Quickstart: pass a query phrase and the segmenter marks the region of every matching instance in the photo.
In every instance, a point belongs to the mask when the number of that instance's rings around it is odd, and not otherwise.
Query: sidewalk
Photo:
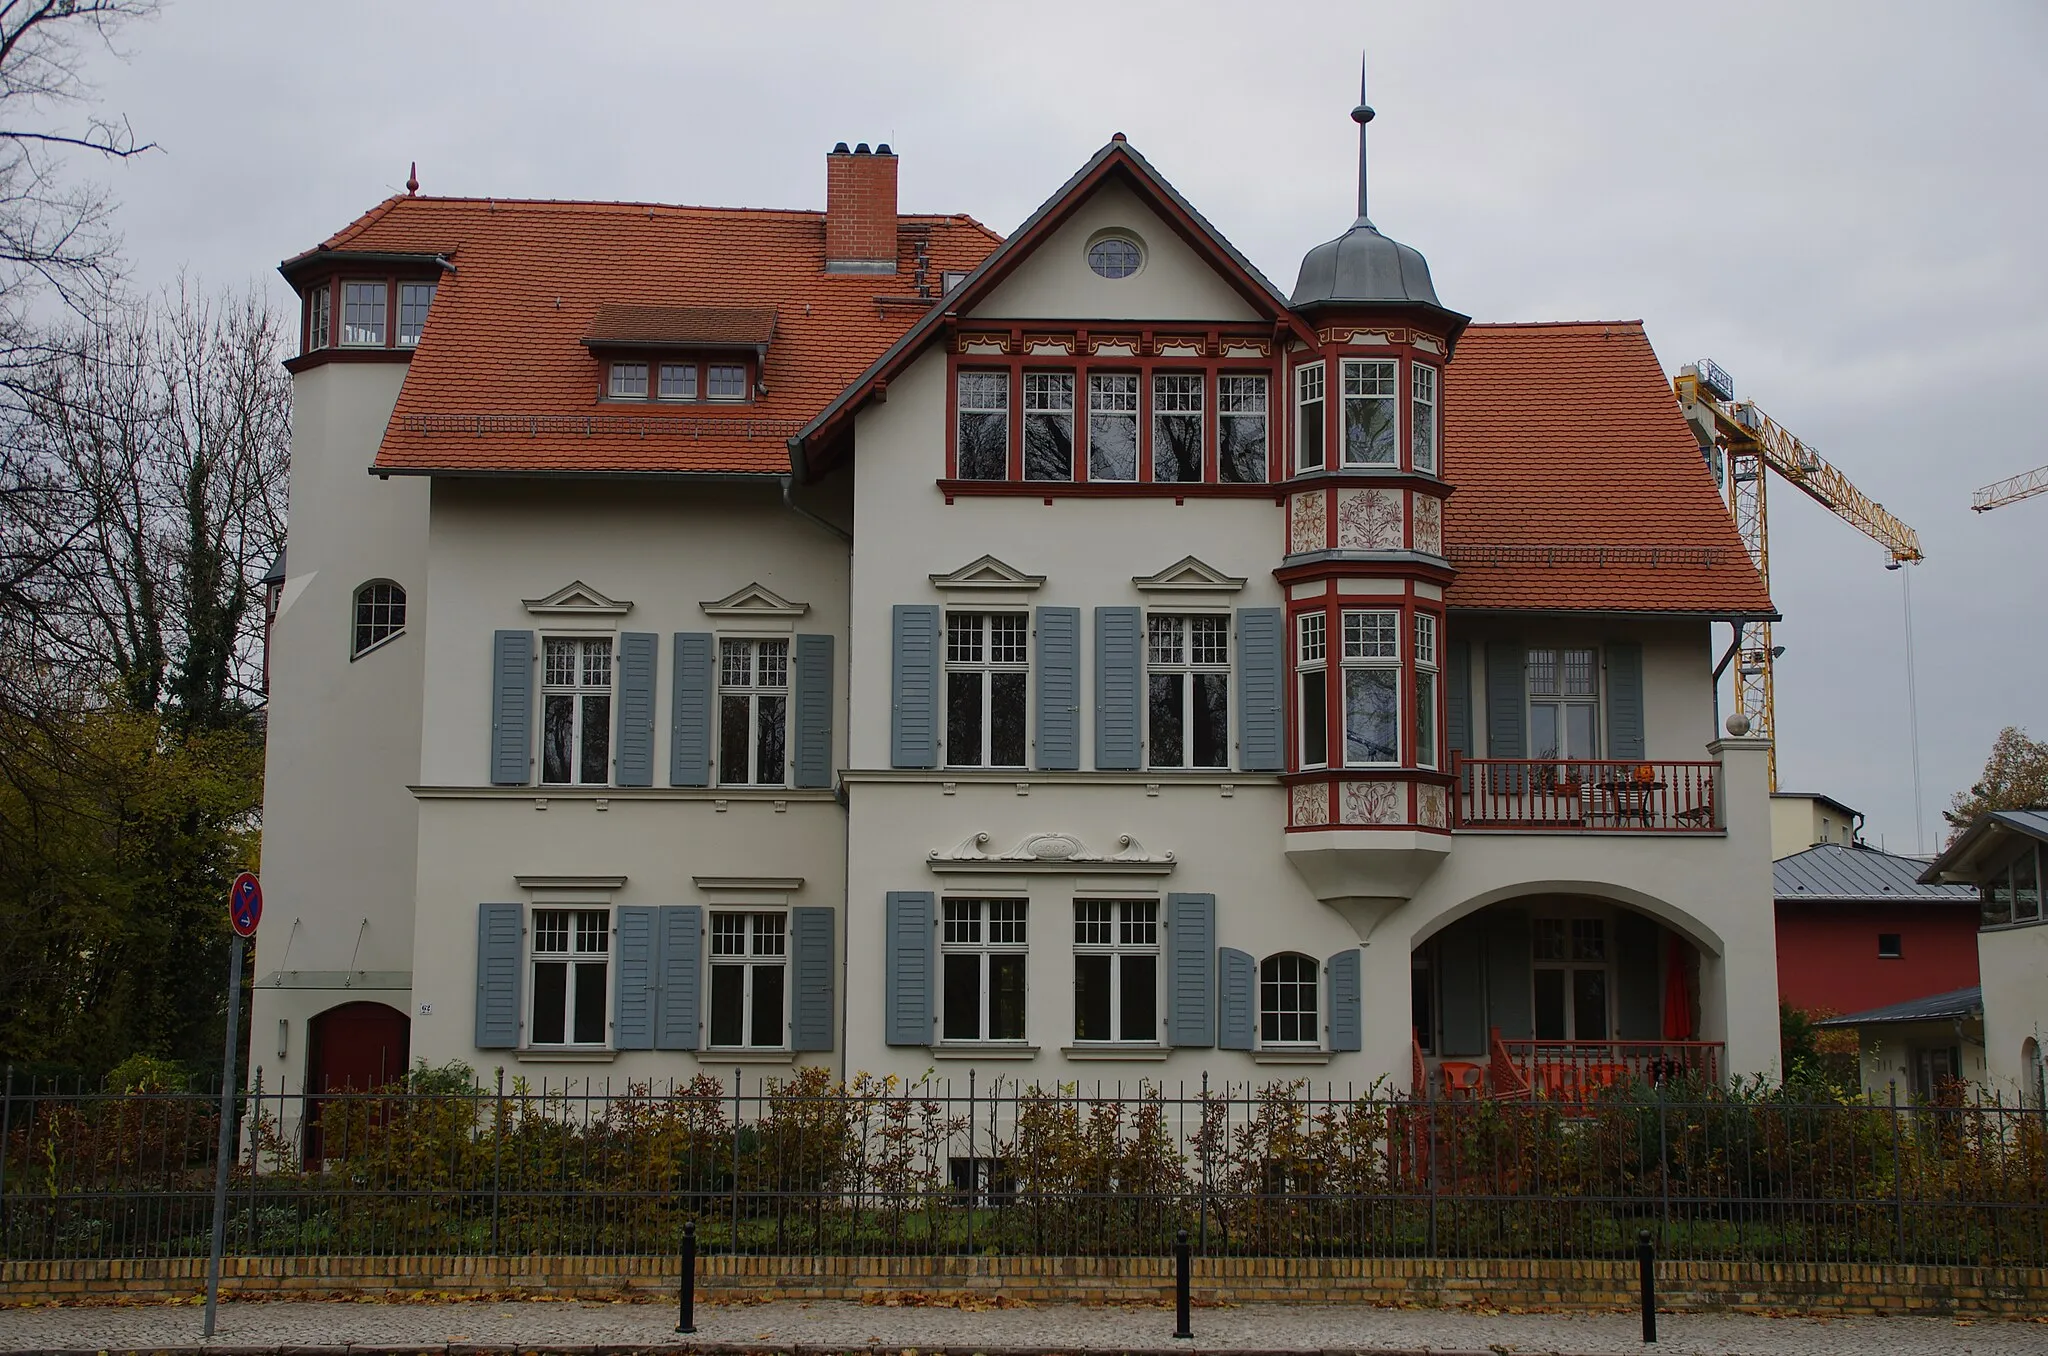
[[[222,1304],[214,1341],[200,1343],[201,1308],[190,1306],[0,1309],[0,1351],[325,1351],[446,1351],[454,1348],[593,1353],[692,1349],[917,1352],[919,1356],[1090,1351],[1316,1353],[1348,1352],[1579,1353],[1594,1356],[1651,1351],[1673,1356],[1845,1356],[1929,1352],[2014,1356],[2048,1350],[2048,1324],[1937,1319],[1784,1319],[1723,1315],[1660,1314],[1658,1347],[1643,1347],[1637,1315],[1480,1315],[1458,1311],[1262,1305],[1194,1310],[1194,1342],[1172,1342],[1173,1313],[1167,1308],[1053,1306],[971,1310],[826,1302],[699,1306],[695,1338],[677,1336],[673,1307],[646,1303],[486,1302],[456,1304],[351,1302]]]

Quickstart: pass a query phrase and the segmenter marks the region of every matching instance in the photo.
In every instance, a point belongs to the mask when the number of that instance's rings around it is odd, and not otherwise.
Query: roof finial
[[[1361,59],[1360,99],[1358,105],[1352,110],[1351,117],[1359,126],[1358,181],[1358,220],[1369,223],[1368,214],[1367,152],[1366,125],[1375,117],[1375,110],[1366,103],[1366,59],[1362,52]]]
[[[412,161],[408,179],[405,185],[409,196],[416,195],[419,187],[419,181],[417,175],[417,163]]]

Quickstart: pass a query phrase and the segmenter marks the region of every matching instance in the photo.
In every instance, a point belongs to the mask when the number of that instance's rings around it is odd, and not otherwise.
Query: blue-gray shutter
[[[655,1008],[655,1048],[663,1050],[698,1050],[703,912],[701,905],[660,907],[657,958],[657,998]]]
[[[657,909],[643,906],[622,906],[615,911],[616,949],[612,1043],[617,1050],[645,1050],[654,1048],[657,981],[655,965]]]
[[[515,903],[486,903],[479,905],[476,962],[476,998],[474,1042],[478,1049],[510,1049],[519,1046],[522,906]]]
[[[937,729],[940,611],[936,605],[897,605],[892,608],[892,672],[891,766],[899,768],[927,769],[937,767]]]
[[[619,637],[614,781],[621,787],[650,787],[653,783],[655,704],[658,636],[652,633],[622,633]]]
[[[1657,1040],[1662,1038],[1662,1005],[1660,1000],[1659,925],[1647,916],[1623,910],[1617,913],[1615,925],[1615,979],[1618,1019],[1616,1037],[1623,1040]]]
[[[1355,1052],[1362,1049],[1362,956],[1355,946],[1330,957],[1327,964],[1329,995],[1329,1050],[1333,1052]]]
[[[791,1049],[799,1051],[830,1051],[833,1047],[833,1035],[836,1018],[835,910],[828,907],[795,907],[790,910],[792,993]]]
[[[530,631],[498,630],[493,635],[491,730],[491,780],[493,785],[524,785],[530,783],[534,716],[534,680],[535,634]]]
[[[1034,659],[1036,690],[1036,767],[1041,770],[1077,770],[1080,766],[1080,609],[1076,607],[1042,607],[1036,610],[1037,649]]]
[[[832,785],[833,637],[828,634],[801,634],[795,637],[793,688],[794,710],[794,784],[801,788],[828,788]]]
[[[1487,758],[1519,759],[1531,756],[1526,746],[1526,714],[1527,650],[1522,644],[1510,642],[1490,642],[1486,647],[1486,678],[1488,737]],[[1526,768],[1492,768],[1488,788],[1496,793],[1520,794],[1528,783]]]
[[[1134,770],[1141,766],[1142,615],[1138,607],[1098,607],[1095,611],[1095,769],[1100,770]]]
[[[1639,643],[1631,641],[1612,641],[1606,647],[1608,726],[1608,757],[1614,759],[1641,759],[1645,757],[1645,722],[1642,649]]]
[[[1447,645],[1445,679],[1446,688],[1445,705],[1449,748],[1464,757],[1473,757],[1473,747],[1470,704],[1470,643],[1465,641],[1452,641]]]
[[[1533,1037],[1533,967],[1532,926],[1530,912],[1522,906],[1494,905],[1479,916],[1485,940],[1487,1006],[1485,1027],[1498,1028],[1505,1039],[1525,1040]]]
[[[1438,935],[1436,953],[1441,1010],[1442,1055],[1468,1057],[1485,1055],[1489,1050],[1484,936],[1477,918],[1467,918],[1446,928]]]
[[[1214,894],[1174,893],[1167,896],[1167,943],[1169,950],[1168,1003],[1168,1043],[1174,1047],[1211,1048],[1215,1040],[1215,898]]]
[[[670,785],[680,787],[709,786],[714,702],[713,638],[710,633],[675,633],[674,638],[674,664],[672,700]]]
[[[1217,951],[1219,1031],[1216,1045],[1225,1050],[1249,1050],[1253,1048],[1256,1016],[1256,960],[1250,953],[1227,947]]]
[[[1261,772],[1284,770],[1284,703],[1285,691],[1282,608],[1246,608],[1237,611],[1239,691],[1239,770]]]
[[[935,898],[932,892],[887,892],[885,906],[885,1042],[890,1045],[929,1045],[933,1037],[932,1007]]]

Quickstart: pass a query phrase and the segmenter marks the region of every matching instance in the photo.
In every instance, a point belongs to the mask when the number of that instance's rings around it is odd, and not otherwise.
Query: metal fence
[[[743,1085],[737,1072],[662,1088],[508,1083],[465,1091],[412,1089],[316,1097],[254,1093],[242,1101],[226,1245],[242,1255],[670,1255],[691,1219],[702,1250],[791,1256],[906,1255],[1161,1256],[1184,1227],[1201,1255],[1270,1257],[1623,1258],[1646,1227],[1667,1259],[2048,1265],[2048,1162],[2041,1111],[1998,1104],[1919,1106],[1628,1086],[1594,1101],[1419,1101],[1308,1083],[1090,1089],[860,1079],[843,1088],[815,1072]],[[0,1238],[10,1259],[203,1256],[209,1225],[217,1099],[195,1093],[113,1095],[11,1085],[0,1109]]]

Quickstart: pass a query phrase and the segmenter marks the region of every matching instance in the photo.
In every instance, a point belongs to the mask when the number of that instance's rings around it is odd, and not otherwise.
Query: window
[[[1321,362],[1303,365],[1296,371],[1297,429],[1297,465],[1303,471],[1322,469],[1325,465],[1325,368]]]
[[[1141,266],[1142,256],[1137,244],[1129,238],[1111,235],[1096,241],[1089,248],[1087,257],[1088,265],[1095,274],[1107,279],[1121,279],[1134,275]]]
[[[386,312],[388,297],[388,283],[381,281],[371,282],[344,282],[343,287],[343,319],[342,344],[349,346],[383,346],[385,342]]]
[[[1139,378],[1135,375],[1090,375],[1089,460],[1089,480],[1110,481],[1133,481],[1137,479],[1138,408]]]
[[[359,656],[401,632],[405,626],[406,594],[403,588],[389,581],[373,581],[360,586],[354,597],[354,627],[352,656]]]
[[[1438,765],[1437,738],[1437,619],[1431,614],[1418,612],[1414,617],[1415,701],[1415,765],[1434,769]]]
[[[1218,379],[1219,480],[1229,483],[1261,483],[1267,480],[1267,378],[1262,375],[1222,375]]]
[[[1075,902],[1075,1041],[1158,1042],[1159,1036],[1157,1008],[1159,957],[1158,903],[1154,901],[1079,901]]]
[[[1880,959],[1902,959],[1902,935],[1898,933],[1880,933],[1877,937],[1877,954]]]
[[[536,910],[532,913],[532,1000],[529,1044],[602,1046],[606,1043],[609,921],[607,910]]]
[[[307,329],[305,351],[309,352],[326,347],[331,343],[331,290],[324,284],[306,293],[306,317]]]
[[[1167,616],[1155,615],[1148,618],[1148,701],[1147,746],[1150,765],[1159,768],[1220,768],[1229,766],[1228,717],[1229,657],[1227,616]]]
[[[1394,465],[1398,461],[1395,400],[1396,360],[1348,360],[1343,361],[1345,439],[1342,462],[1347,466]]]
[[[1260,1042],[1262,1046],[1285,1045],[1314,1045],[1319,1043],[1318,1008],[1318,966],[1311,958],[1297,954],[1280,954],[1262,960],[1260,974]]]
[[[742,364],[708,364],[706,372],[706,390],[708,398],[715,401],[744,401],[747,395],[746,367]]]
[[[2013,922],[2039,922],[2042,916],[2040,884],[2037,869],[2036,850],[2030,847],[2012,864]]]
[[[1027,373],[1024,377],[1024,431],[1025,479],[1030,480],[1070,480],[1073,476],[1074,416],[1074,376],[1070,373]]]
[[[959,372],[957,382],[958,423],[956,449],[956,471],[960,479],[1000,481],[1008,476],[1008,375],[1002,372]]]
[[[436,290],[435,283],[401,283],[399,287],[399,324],[397,336],[398,345],[404,347],[416,346],[420,342]]]
[[[721,640],[719,778],[722,785],[779,785],[785,784],[789,642],[785,640],[728,640]]]
[[[1153,385],[1152,478],[1155,482],[1200,482],[1203,477],[1203,378],[1198,375],[1155,375]]]
[[[1534,758],[1592,759],[1597,757],[1597,651],[1589,648],[1573,649],[1533,648],[1528,651],[1528,689],[1530,696],[1529,748]]]
[[[1347,765],[1382,765],[1399,763],[1399,660],[1398,641],[1401,613],[1393,610],[1348,611],[1343,614],[1343,649],[1345,761]]]
[[[942,1039],[948,1041],[1022,1041],[1025,1033],[1026,900],[948,900],[944,903],[942,941],[943,990]]]
[[[647,393],[648,365],[644,362],[615,362],[610,365],[609,395],[616,399],[644,399]]]
[[[1608,960],[1604,918],[1536,918],[1533,923],[1533,991],[1535,1039],[1554,1041],[1602,1041],[1610,1038]]]
[[[709,1044],[714,1047],[782,1048],[785,1044],[786,944],[785,915],[779,912],[712,912],[711,917],[711,994]]]
[[[1023,614],[953,614],[947,616],[946,762],[952,766],[1022,767],[1026,760],[1027,617]]]
[[[1302,767],[1327,766],[1326,616],[1318,611],[1298,616],[1298,658],[1299,708],[1297,713],[1300,732]]]
[[[1411,384],[1411,457],[1413,468],[1418,471],[1434,473],[1437,468],[1438,421],[1437,369],[1420,364],[1413,364]]]
[[[611,639],[576,639],[548,637],[544,641],[542,782],[550,784],[605,784],[609,782],[612,663]]]
[[[2010,875],[2008,871],[2001,870],[1980,886],[1981,902],[1981,921],[1983,926],[2001,926],[2013,922],[2013,902]]]
[[[693,400],[697,399],[698,379],[698,370],[695,364],[663,363],[659,369],[658,395],[661,400]]]

